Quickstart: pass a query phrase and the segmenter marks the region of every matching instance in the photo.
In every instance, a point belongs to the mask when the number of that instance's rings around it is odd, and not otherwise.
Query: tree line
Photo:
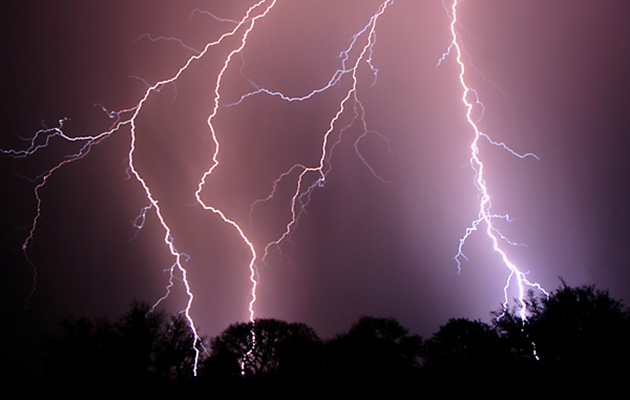
[[[612,381],[627,377],[630,352],[630,314],[621,302],[593,286],[571,287],[562,282],[561,286],[547,297],[530,295],[527,301],[528,318],[522,321],[516,309],[493,310],[491,323],[454,317],[426,339],[411,333],[394,318],[361,317],[347,331],[327,340],[320,339],[315,330],[303,323],[266,319],[232,324],[217,336],[197,343],[204,349],[195,377],[192,373],[195,358],[193,338],[184,317],[153,310],[145,303],[135,302],[124,316],[114,322],[108,319],[66,318],[61,323],[61,332],[43,339],[45,376],[56,381],[163,383],[182,386],[191,385],[251,386],[289,383],[309,385],[332,383],[345,385],[410,384],[442,384],[446,382],[494,382],[573,379],[600,377]]]

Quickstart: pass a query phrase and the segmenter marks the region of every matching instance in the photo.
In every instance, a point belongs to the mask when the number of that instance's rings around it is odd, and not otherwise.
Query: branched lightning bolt
[[[492,144],[502,148],[519,158],[532,157],[537,158],[533,153],[519,154],[503,143],[493,141],[489,136],[481,132],[473,117],[474,104],[469,100],[470,94],[474,94],[475,102],[479,103],[477,92],[468,86],[465,79],[466,71],[466,65],[462,59],[462,51],[456,28],[458,23],[457,16],[458,0],[454,0],[451,7],[451,19],[450,30],[452,40],[447,51],[439,61],[438,65],[455,49],[456,61],[459,67],[459,81],[462,91],[461,99],[466,109],[466,119],[475,134],[470,146],[471,151],[470,164],[475,173],[475,178],[474,182],[480,194],[479,212],[478,217],[466,230],[464,235],[461,239],[455,259],[459,270],[461,266],[460,258],[467,259],[463,252],[463,246],[470,235],[477,229],[480,224],[485,224],[485,231],[492,244],[493,251],[498,253],[503,263],[509,272],[504,289],[504,306],[507,307],[509,301],[508,290],[514,279],[518,294],[518,301],[520,305],[520,318],[525,321],[527,317],[527,307],[525,299],[527,287],[536,289],[547,295],[546,291],[537,283],[529,281],[526,277],[526,273],[522,271],[510,259],[500,245],[501,240],[514,244],[504,237],[495,226],[493,221],[499,218],[509,220],[508,215],[496,215],[491,212],[491,197],[484,176],[484,164],[479,154],[479,142],[482,137]]]
[[[253,245],[242,229],[234,220],[230,219],[220,210],[205,203],[200,196],[207,178],[218,165],[218,157],[220,146],[212,121],[218,110],[222,78],[233,56],[242,51],[246,44],[248,36],[253,29],[257,20],[261,19],[272,9],[276,2],[275,0],[270,3],[264,11],[252,17],[256,10],[264,4],[266,0],[262,0],[249,8],[244,16],[232,30],[220,36],[218,40],[207,44],[202,52],[189,58],[185,64],[172,78],[158,82],[149,88],[139,103],[131,122],[131,132],[132,140],[129,155],[129,163],[131,172],[141,184],[165,231],[165,236],[164,240],[175,259],[175,263],[171,269],[171,284],[174,271],[178,270],[181,274],[188,298],[188,302],[184,312],[194,336],[195,350],[194,374],[196,375],[200,353],[200,349],[197,344],[200,340],[193,320],[191,316],[190,311],[194,298],[187,276],[187,271],[182,263],[182,258],[187,256],[176,249],[174,245],[170,227],[166,223],[158,203],[154,198],[148,185],[135,168],[134,159],[136,136],[136,128],[135,121],[137,116],[150,94],[165,85],[176,81],[192,62],[204,56],[210,48],[222,42],[225,38],[235,35],[241,27],[246,26],[240,45],[229,53],[217,78],[217,83],[215,89],[215,105],[212,113],[207,120],[215,147],[211,167],[204,174],[195,193],[196,200],[205,210],[209,210],[220,216],[222,220],[235,228],[242,239],[248,246],[252,254],[252,258],[249,265],[252,288],[251,292],[252,298],[249,305],[250,321],[254,322],[254,311],[253,306],[256,300],[256,288],[257,284],[255,266],[256,253]]]
[[[220,150],[220,144],[213,121],[219,110],[219,106],[221,98],[220,92],[224,74],[234,56],[242,52],[246,45],[249,35],[254,28],[257,21],[265,17],[276,4],[276,0],[273,0],[264,11],[249,20],[249,24],[243,34],[240,46],[232,50],[227,57],[217,77],[215,89],[214,108],[207,120],[207,124],[210,130],[211,136],[215,146],[215,150],[212,159],[212,164],[209,168],[203,175],[198,185],[198,188],[195,194],[197,201],[205,210],[210,211],[216,214],[226,223],[232,226],[238,233],[250,250],[251,256],[249,265],[250,275],[250,280],[252,285],[251,294],[251,298],[248,309],[250,321],[253,322],[255,317],[254,306],[257,298],[256,295],[257,283],[255,262],[257,257],[255,248],[251,241],[246,235],[238,223],[228,217],[219,209],[207,204],[203,199],[201,195],[207,179],[219,164],[218,157]],[[262,1],[251,8],[250,11],[262,5],[265,1]]]
[[[309,167],[302,164],[296,164],[283,173],[274,181],[272,191],[266,198],[255,201],[252,205],[252,209],[257,204],[272,198],[280,181],[295,171],[300,171],[297,180],[296,189],[291,200],[291,210],[292,218],[287,224],[284,232],[279,238],[270,242],[265,246],[261,261],[266,258],[271,246],[277,246],[290,235],[292,228],[297,222],[300,213],[308,202],[312,191],[315,187],[324,185],[326,177],[326,162],[329,157],[328,150],[329,139],[349,100],[353,98],[355,102],[355,115],[350,125],[360,116],[357,107],[361,110],[360,117],[364,126],[364,134],[358,138],[355,147],[358,154],[358,141],[369,133],[365,120],[363,107],[356,94],[358,82],[357,71],[362,61],[366,61],[373,72],[376,80],[377,71],[371,63],[371,56],[375,38],[376,21],[394,1],[388,0],[383,3],[378,11],[363,28],[360,32],[353,36],[350,46],[340,54],[342,61],[342,67],[335,72],[325,87],[315,89],[305,96],[297,97],[291,97],[279,92],[261,88],[245,76],[245,77],[257,90],[244,95],[237,101],[226,106],[237,106],[249,97],[262,93],[272,96],[276,96],[288,102],[304,101],[337,85],[345,74],[351,73],[353,84],[340,103],[337,112],[331,120],[328,129],[323,136],[320,159],[317,166]],[[202,207],[217,214],[227,223],[234,227],[249,248],[251,255],[250,263],[251,299],[249,306],[250,319],[252,323],[251,338],[251,346],[241,361],[241,373],[245,375],[247,364],[250,360],[256,347],[254,308],[256,300],[257,276],[258,272],[256,266],[257,254],[254,246],[237,223],[228,217],[221,211],[205,203],[201,197],[201,193],[203,189],[207,178],[219,164],[218,157],[220,146],[213,123],[214,118],[218,112],[221,100],[220,90],[223,76],[233,56],[240,54],[246,44],[248,36],[258,18],[263,18],[277,2],[273,1],[267,10],[252,20],[251,24],[242,37],[241,46],[230,53],[218,75],[215,93],[214,109],[207,122],[215,145],[215,151],[212,164],[199,183],[198,189],[195,195]],[[368,31],[366,42],[352,68],[348,69],[346,64],[350,58],[349,54],[353,49],[359,37]],[[304,188],[305,175],[314,172],[318,178],[309,186]],[[342,132],[347,129],[349,125],[342,129]],[[302,207],[297,208],[299,202]],[[361,157],[363,162],[368,163]]]
[[[256,250],[251,240],[248,238],[243,229],[236,221],[226,216],[223,211],[208,204],[204,201],[201,195],[205,186],[206,180],[219,165],[218,157],[220,152],[220,144],[213,121],[218,112],[221,99],[221,88],[224,75],[229,66],[231,61],[235,55],[240,54],[246,46],[248,37],[254,28],[257,21],[265,17],[273,8],[277,1],[273,0],[262,12],[249,20],[249,24],[243,33],[240,45],[229,53],[217,77],[215,89],[214,105],[213,110],[207,120],[207,124],[215,147],[214,153],[212,157],[212,163],[208,170],[204,173],[199,183],[195,196],[197,201],[206,211],[210,211],[217,215],[226,223],[230,225],[236,230],[243,241],[249,249],[251,256],[249,265],[251,288],[250,294],[251,298],[248,306],[250,323],[252,323],[251,336],[252,345],[241,361],[241,372],[245,374],[245,360],[250,358],[256,346],[255,323],[255,305],[257,298],[257,288],[258,284],[257,275],[257,271],[255,263],[257,258]],[[248,11],[248,15],[255,9],[264,4],[264,0],[255,5]],[[244,18],[239,25],[248,19]]]
[[[383,178],[377,174],[361,154],[358,148],[359,142],[370,133],[376,133],[368,129],[363,105],[358,98],[357,91],[359,81],[358,74],[359,65],[364,62],[368,65],[374,77],[373,85],[376,81],[378,70],[372,63],[373,48],[376,40],[376,27],[379,19],[394,1],[388,0],[382,3],[376,13],[372,15],[368,23],[358,32],[353,36],[349,46],[340,53],[341,67],[336,70],[325,86],[315,89],[306,95],[292,97],[280,92],[258,87],[255,91],[242,95],[240,99],[227,106],[236,106],[252,96],[262,94],[279,97],[286,102],[305,101],[336,86],[347,73],[351,75],[352,84],[340,102],[337,111],[329,122],[328,128],[323,135],[319,164],[312,166],[307,166],[303,164],[295,164],[279,176],[273,183],[271,192],[264,198],[252,202],[251,211],[258,204],[272,199],[280,182],[287,177],[297,172],[295,188],[290,200],[291,217],[285,226],[284,232],[276,239],[269,242],[265,245],[261,259],[265,260],[272,247],[277,247],[289,237],[311,199],[311,195],[314,189],[325,185],[327,175],[331,168],[330,158],[335,147],[341,140],[342,134],[353,125],[357,118],[361,120],[363,131],[358,137],[354,144],[355,151],[360,159],[377,179],[386,182]],[[347,102],[354,101],[353,114],[350,122],[340,129],[340,133],[337,140],[330,145],[331,137],[341,117],[346,111]],[[352,52],[360,38],[365,35],[366,39],[354,63],[349,66]],[[315,175],[314,181],[310,184],[306,184],[308,175]]]
[[[273,1],[261,14],[251,17],[267,0],[261,0],[248,9],[241,21],[228,21],[237,23],[230,31],[221,35],[217,40],[207,43],[202,52],[189,48],[177,39],[160,37],[156,39],[146,35],[151,40],[174,40],[194,53],[172,77],[148,86],[144,94],[134,107],[116,112],[108,112],[103,108],[109,117],[115,120],[111,128],[96,135],[73,137],[66,135],[63,131],[63,125],[66,119],[60,121],[57,128],[39,130],[33,136],[27,150],[0,150],[3,154],[13,157],[27,157],[46,147],[53,137],[59,137],[66,141],[84,143],[77,153],[70,155],[42,175],[34,190],[36,201],[36,212],[28,234],[21,247],[26,259],[33,269],[33,287],[26,301],[32,296],[36,286],[37,271],[34,264],[29,258],[27,250],[31,245],[41,213],[41,199],[40,192],[54,173],[68,163],[82,159],[87,155],[93,145],[121,130],[123,126],[130,126],[131,143],[128,154],[129,165],[127,170],[140,184],[149,203],[134,222],[134,227],[141,230],[147,212],[152,209],[164,230],[164,242],[175,261],[169,270],[170,274],[169,284],[165,295],[154,304],[154,308],[169,295],[176,273],[180,274],[188,299],[186,306],[183,312],[191,330],[194,341],[193,347],[195,354],[193,373],[197,374],[198,363],[202,348],[201,340],[198,334],[195,323],[190,313],[194,298],[184,263],[190,257],[176,248],[171,229],[157,200],[154,196],[150,187],[136,167],[135,156],[137,148],[137,119],[151,95],[158,92],[165,86],[176,82],[193,62],[205,56],[211,48],[223,42],[226,38],[236,35],[242,27],[247,26],[240,47],[230,53],[217,80],[216,103],[218,106],[221,78],[233,55],[241,51],[256,21],[268,13],[277,1]],[[214,111],[208,120],[208,124],[212,132],[216,148],[213,158],[214,165],[204,176],[196,193],[197,199],[203,207],[220,215],[224,221],[234,226],[252,251],[253,257],[250,265],[253,297],[250,306],[250,320],[254,318],[253,310],[256,284],[253,262],[255,255],[254,249],[240,227],[233,221],[229,219],[219,210],[206,205],[199,196],[206,178],[218,164],[219,143],[214,132],[212,120],[217,111],[216,105]]]
[[[37,269],[30,257],[27,250],[31,246],[37,226],[38,221],[41,215],[41,206],[42,202],[40,191],[46,184],[52,175],[63,166],[82,159],[88,154],[94,144],[97,144],[119,129],[124,122],[121,122],[120,116],[133,111],[133,109],[128,109],[109,115],[115,120],[110,129],[94,136],[70,137],[63,132],[63,125],[69,119],[65,118],[60,120],[58,126],[54,128],[40,130],[36,132],[30,140],[30,146],[24,150],[0,150],[2,153],[15,158],[25,158],[48,146],[52,137],[61,137],[64,141],[83,143],[79,151],[71,155],[67,155],[63,160],[42,174],[38,178],[39,183],[34,187],[34,194],[36,202],[36,211],[27,235],[21,247],[22,252],[27,262],[31,268],[33,276],[31,289],[25,300],[24,310],[27,309],[30,299],[36,290],[37,284]]]
[[[95,135],[71,137],[64,132],[65,119],[60,120],[57,127],[43,129],[35,133],[24,150],[0,150],[6,156],[20,158],[28,157],[45,148],[55,139],[82,144],[78,150],[39,176],[34,191],[36,202],[36,212],[22,248],[25,258],[33,270],[33,285],[26,304],[34,292],[37,281],[37,271],[26,250],[32,245],[41,212],[41,191],[54,173],[65,165],[83,159],[93,146],[128,126],[131,140],[128,155],[128,174],[140,184],[146,199],[145,205],[132,225],[138,230],[142,229],[148,213],[154,213],[164,232],[163,241],[174,260],[168,269],[169,279],[165,294],[154,303],[153,309],[170,295],[176,279],[180,280],[185,289],[187,300],[183,313],[187,321],[194,339],[193,347],[195,354],[193,373],[197,375],[197,369],[203,346],[191,313],[194,298],[185,264],[191,257],[177,248],[168,219],[149,185],[137,167],[136,158],[138,135],[137,121],[151,96],[166,86],[174,84],[192,63],[206,56],[212,48],[235,36],[239,38],[228,53],[216,78],[212,110],[206,121],[213,147],[210,165],[200,178],[194,195],[197,203],[204,210],[218,216],[226,224],[232,227],[248,249],[250,257],[248,267],[251,288],[249,293],[248,314],[252,327],[250,348],[241,363],[243,374],[249,357],[256,346],[255,325],[258,278],[257,262],[264,262],[271,248],[280,246],[293,232],[315,189],[324,186],[332,167],[331,159],[335,147],[341,142],[343,134],[355,124],[361,124],[361,131],[353,145],[359,158],[377,179],[386,182],[358,151],[361,140],[370,134],[382,135],[368,128],[365,108],[358,95],[360,67],[369,68],[373,78],[371,85],[376,84],[379,72],[373,61],[377,22],[395,0],[383,0],[378,9],[361,29],[353,35],[347,48],[339,53],[340,65],[324,85],[300,96],[291,95],[261,87],[245,76],[241,68],[241,74],[255,89],[228,104],[223,98],[224,76],[235,57],[242,57],[250,35],[260,21],[264,19],[277,4],[278,0],[256,0],[240,20],[224,19],[206,11],[194,10],[191,15],[204,14],[232,28],[199,50],[187,45],[180,39],[173,37],[143,35],[136,40],[175,42],[192,54],[171,78],[151,84],[141,79],[147,87],[137,104],[127,109],[111,112],[100,106],[113,122],[109,129]],[[343,79],[351,81],[322,135],[319,159],[312,164],[298,163],[285,170],[273,183],[269,195],[251,203],[250,215],[258,204],[271,200],[276,194],[279,184],[290,177],[296,177],[289,201],[291,215],[279,236],[262,247],[259,255],[254,244],[237,220],[229,216],[222,210],[209,204],[203,196],[209,178],[219,165],[221,146],[215,122],[221,106],[234,107],[257,95],[273,96],[288,102],[302,102],[339,85]],[[457,16],[458,0],[454,0],[450,9],[451,44],[438,62],[438,66],[449,56],[454,55],[459,69],[459,79],[467,122],[474,134],[469,163],[475,174],[474,183],[479,192],[479,215],[467,229],[460,241],[455,259],[460,270],[462,258],[467,260],[463,248],[469,236],[482,227],[508,271],[504,292],[506,307],[508,303],[508,289],[514,284],[518,288],[521,319],[526,320],[525,289],[531,287],[548,294],[540,285],[527,279],[526,274],[509,259],[501,244],[518,245],[507,238],[494,226],[497,219],[509,220],[508,216],[491,213],[491,198],[484,176],[484,164],[479,153],[479,141],[483,139],[519,158],[538,157],[532,153],[519,154],[503,143],[495,141],[480,130],[472,112],[477,106],[483,115],[484,107],[476,91],[466,84],[466,64],[463,60],[462,44],[457,32],[458,21]],[[343,125],[341,117],[350,113],[349,121]],[[332,138],[337,131],[337,139]]]

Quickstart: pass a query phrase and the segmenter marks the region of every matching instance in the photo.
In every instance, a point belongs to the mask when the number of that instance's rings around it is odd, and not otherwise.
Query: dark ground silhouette
[[[66,318],[61,323],[61,333],[41,340],[44,359],[44,374],[34,379],[40,382],[54,382],[58,385],[90,384],[94,387],[111,387],[121,382],[139,387],[209,390],[221,388],[243,392],[283,387],[289,394],[291,388],[316,393],[331,387],[349,394],[423,386],[437,388],[447,393],[459,388],[478,389],[514,385],[514,381],[564,385],[621,385],[628,373],[630,322],[629,311],[617,300],[592,286],[568,287],[565,282],[547,298],[531,295],[527,301],[528,319],[522,322],[516,309],[494,310],[492,324],[460,318],[450,320],[426,340],[409,332],[393,318],[362,317],[345,332],[323,341],[308,325],[271,319],[259,319],[254,322],[232,324],[216,337],[202,340],[206,351],[201,359],[196,377],[192,375],[194,357],[192,337],[184,319],[153,310],[145,303],[135,302],[120,320],[76,318]]]

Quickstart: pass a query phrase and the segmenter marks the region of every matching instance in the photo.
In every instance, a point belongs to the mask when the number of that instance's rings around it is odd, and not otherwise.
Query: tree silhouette
[[[168,317],[162,312],[153,310],[144,302],[134,302],[128,311],[118,321],[112,322],[106,318],[99,318],[93,321],[87,318],[68,318],[61,321],[61,334],[46,337],[42,343],[45,355],[45,368],[48,375],[57,379],[106,380],[163,380],[187,377],[192,374],[194,353],[193,346],[193,337],[183,319],[179,316]]]
[[[59,378],[72,376],[76,379],[83,379],[97,377],[109,377],[113,375],[116,368],[115,356],[112,351],[117,347],[118,341],[116,330],[113,324],[107,318],[100,318],[94,321],[83,318],[67,318],[60,322],[61,334],[57,336],[49,336],[42,341],[42,347],[44,351],[44,366],[49,375]]]
[[[119,344],[115,350],[117,351],[120,371],[122,375],[143,378],[155,373],[156,369],[154,363],[155,355],[160,338],[162,326],[165,322],[165,315],[161,312],[152,312],[147,304],[141,303],[134,303],[131,308],[121,319],[117,325],[118,338]]]
[[[419,335],[409,335],[408,330],[393,318],[379,318],[364,316],[359,319],[350,329],[347,333],[339,335],[326,343],[326,366],[329,373],[336,377],[358,380],[366,380],[377,377],[383,378],[406,377],[417,372],[419,365],[419,359],[422,341]]]
[[[536,296],[532,293],[527,300],[528,319],[522,321],[517,309],[495,311],[493,325],[461,318],[451,319],[424,343],[419,336],[411,334],[394,318],[361,317],[348,331],[323,343],[313,329],[302,323],[290,323],[274,319],[259,319],[254,322],[232,324],[211,341],[210,354],[201,360],[199,371],[204,378],[197,382],[239,384],[257,390],[261,383],[287,387],[287,383],[310,383],[309,388],[325,388],[324,383],[356,393],[358,386],[368,395],[376,387],[400,388],[418,384],[418,377],[423,384],[443,384],[455,379],[461,383],[491,383],[494,388],[515,379],[533,378],[558,382],[564,377],[586,382],[605,375],[609,383],[622,382],[628,372],[627,361],[630,356],[630,314],[619,301],[592,286],[573,288],[562,282],[562,286],[547,297]],[[120,320],[77,318],[62,319],[60,334],[47,337],[43,343],[46,372],[55,380],[159,382],[191,382],[194,358],[194,340],[185,318],[179,315],[171,316],[153,310],[145,303],[135,302]]]
[[[259,376],[306,376],[314,372],[321,363],[321,342],[313,329],[302,323],[289,323],[274,319],[259,319],[254,322],[232,324],[218,336],[211,340],[211,353],[205,365],[205,374],[211,376],[237,377],[242,375],[246,377]]]
[[[481,374],[496,374],[504,369],[509,359],[509,350],[492,326],[480,321],[473,321],[463,318],[451,319],[436,332],[425,344],[423,351],[424,365],[425,370],[432,374],[453,374],[459,376],[477,376]]]
[[[171,317],[167,325],[163,325],[159,339],[155,347],[155,352],[154,363],[156,371],[162,377],[171,380],[191,379],[191,372],[194,367],[196,353],[193,346],[195,340],[187,320],[181,313]]]
[[[516,312],[503,310],[494,314],[499,316],[496,323],[497,329],[509,340],[513,353],[529,359],[536,369],[545,374],[551,372],[575,377],[585,375],[600,375],[616,376],[629,370],[625,366],[630,355],[630,346],[627,341],[630,334],[630,320],[628,311],[624,308],[621,302],[611,297],[607,291],[598,290],[593,286],[570,287],[562,280],[562,286],[547,297],[529,297],[528,304],[529,316],[526,322],[520,321],[514,316]]]

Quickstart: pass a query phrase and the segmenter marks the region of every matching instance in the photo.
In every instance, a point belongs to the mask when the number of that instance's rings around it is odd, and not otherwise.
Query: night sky
[[[448,1],[430,0],[396,0],[378,22],[372,62],[379,71],[377,80],[366,62],[359,67],[357,94],[365,109],[369,133],[354,147],[363,130],[359,121],[346,131],[333,151],[325,186],[316,188],[292,235],[260,262],[256,317],[305,322],[325,338],[348,329],[361,315],[392,316],[413,332],[427,337],[451,317],[490,320],[490,311],[500,308],[507,272],[482,232],[475,233],[463,248],[468,258],[459,274],[454,258],[461,236],[478,214],[478,196],[468,162],[473,131],[467,125],[454,55],[435,66],[450,44]],[[534,152],[540,159],[519,159],[485,142],[480,146],[494,212],[511,216],[513,223],[496,222],[507,238],[527,246],[504,246],[513,262],[549,291],[559,287],[561,277],[570,285],[594,284],[627,304],[630,298],[630,267],[626,252],[630,238],[629,129],[630,58],[628,52],[630,3],[624,0],[462,0],[459,10],[460,32],[468,65],[466,79],[485,106],[480,130],[521,153]],[[165,294],[173,258],[163,242],[164,231],[151,210],[141,231],[132,225],[148,202],[143,189],[128,173],[130,130],[126,126],[93,147],[87,157],[59,168],[41,190],[41,215],[27,254],[37,268],[37,287],[27,304],[34,273],[21,251],[36,212],[34,188],[42,174],[81,146],[56,139],[26,160],[0,156],[2,303],[4,343],[10,343],[10,358],[23,366],[30,364],[28,346],[35,345],[40,334],[53,331],[61,317],[72,315],[119,317],[135,298],[152,303]],[[146,0],[97,2],[28,0],[5,5],[2,15],[2,95],[0,149],[26,149],[29,136],[67,116],[64,131],[71,136],[96,135],[112,124],[100,105],[113,112],[135,106],[150,85],[174,75],[189,57],[235,25],[193,10],[204,10],[224,19],[240,20],[253,1]],[[213,121],[221,144],[220,163],[207,182],[201,197],[241,225],[260,253],[265,244],[280,237],[290,217],[290,198],[298,174],[283,179],[274,198],[249,210],[253,202],[270,194],[274,180],[296,163],[318,164],[322,139],[352,82],[347,74],[337,86],[300,104],[261,94],[227,108],[256,85],[297,97],[325,85],[342,63],[339,55],[379,8],[379,0],[283,0],[253,30],[242,55],[234,58],[223,79],[221,108]],[[248,320],[250,252],[234,229],[197,204],[194,195],[199,179],[210,166],[214,147],[205,121],[212,110],[217,73],[238,37],[214,48],[179,79],[151,96],[138,118],[136,164],[162,208],[178,250],[191,256],[185,265],[195,297],[191,312],[202,335],[214,336],[232,323]],[[168,300],[161,305],[170,312],[182,310],[186,301],[182,283],[177,281]],[[331,137],[334,143],[353,115],[344,114]],[[150,41],[146,35],[180,38],[187,48],[174,41]]]

